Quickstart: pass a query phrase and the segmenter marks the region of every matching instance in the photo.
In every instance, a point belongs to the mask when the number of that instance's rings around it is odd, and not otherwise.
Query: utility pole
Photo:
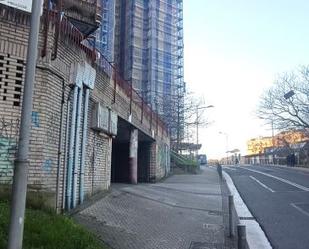
[[[42,5],[42,0],[32,0],[32,7],[30,27],[30,31],[28,41],[27,57],[25,77],[23,100],[21,114],[21,120],[19,132],[19,139],[17,155],[15,162],[12,192],[12,198],[10,222],[8,245],[8,249],[22,249],[23,235],[25,210],[28,170],[29,160],[28,156],[29,152],[30,130],[33,99],[33,91],[35,76],[35,72],[38,48],[38,40],[40,21],[40,17]]]

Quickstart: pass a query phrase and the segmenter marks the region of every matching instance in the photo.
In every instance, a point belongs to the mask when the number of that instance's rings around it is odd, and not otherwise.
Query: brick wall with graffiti
[[[17,139],[18,135],[19,123],[20,122],[18,118],[14,119],[9,118],[4,116],[0,117],[0,184],[6,184],[11,183],[13,174],[15,154],[16,153]],[[0,101],[1,104],[1,98]]]
[[[168,175],[170,172],[170,151],[169,144],[163,141],[157,141],[156,164],[157,162],[156,172],[157,178],[161,178]]]

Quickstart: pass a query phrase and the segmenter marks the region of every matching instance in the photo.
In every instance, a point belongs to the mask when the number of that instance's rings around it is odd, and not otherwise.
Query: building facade
[[[247,142],[247,154],[244,158],[244,163],[255,164],[275,164],[288,165],[288,156],[293,154],[296,158],[296,164],[308,167],[309,158],[309,154],[308,145],[309,141],[308,130],[304,129],[305,130],[296,130],[284,131],[277,134],[272,137],[262,137],[251,139]]]
[[[294,144],[304,142],[309,140],[308,132],[304,130],[295,130],[293,131],[284,131],[277,134],[273,137],[262,137],[250,139],[247,143],[247,155],[250,155],[263,154],[267,148],[285,147],[287,146],[288,147]]]
[[[84,45],[83,41],[87,38],[87,31],[96,26],[98,7],[91,1],[74,1],[68,0],[63,2],[62,10],[65,14],[58,18],[59,9],[44,9],[40,25],[38,55],[33,97],[33,105],[29,151],[28,197],[40,205],[46,205],[61,210],[74,208],[84,200],[100,191],[108,190],[112,182],[123,182],[132,183],[156,181],[169,173],[169,139],[166,128],[155,112],[144,105],[141,99],[133,99],[129,89],[130,84],[125,85],[110,63],[103,57],[99,57],[97,51]],[[19,136],[20,117],[22,106],[28,38],[30,25],[30,14],[0,3],[0,199],[5,195],[10,195]],[[88,28],[82,20],[88,15],[93,22]],[[80,10],[79,15],[75,10]]]

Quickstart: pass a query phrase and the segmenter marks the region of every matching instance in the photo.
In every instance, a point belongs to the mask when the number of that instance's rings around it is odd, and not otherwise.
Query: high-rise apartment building
[[[113,62],[114,58],[114,38],[115,34],[114,30],[115,26],[115,0],[101,0],[101,7],[102,5],[101,11],[102,19],[101,24],[99,28],[96,32],[96,48],[100,51],[102,55],[104,55],[109,62]]]
[[[153,109],[157,111],[168,126],[172,136],[175,137],[178,129],[178,137],[180,127],[183,122],[183,114],[180,109],[183,109],[184,81],[183,74],[183,7],[182,0],[116,0],[115,5],[115,40],[114,61],[123,78],[131,82],[134,88],[149,104]]]

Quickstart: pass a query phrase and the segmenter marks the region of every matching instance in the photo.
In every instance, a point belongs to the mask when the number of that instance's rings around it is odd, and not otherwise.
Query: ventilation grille
[[[8,54],[6,55],[0,54],[0,103],[5,103],[6,106],[20,106],[21,104],[22,85],[23,81],[24,61],[17,58],[13,58]]]

